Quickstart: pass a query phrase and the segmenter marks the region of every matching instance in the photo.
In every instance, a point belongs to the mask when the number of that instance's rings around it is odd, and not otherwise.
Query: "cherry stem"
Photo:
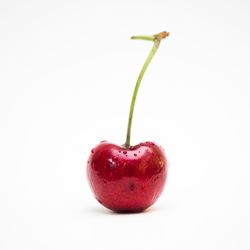
[[[162,39],[166,38],[169,34],[169,33],[164,31],[158,34],[150,36],[132,36],[131,39],[141,40],[152,41],[154,42],[153,46],[141,70],[136,83],[133,94],[130,106],[129,116],[127,130],[127,135],[125,145],[126,148],[129,148],[130,146],[131,131],[133,114],[134,112],[134,108],[138,91],[142,79],[147,68],[155,54],[159,46]]]

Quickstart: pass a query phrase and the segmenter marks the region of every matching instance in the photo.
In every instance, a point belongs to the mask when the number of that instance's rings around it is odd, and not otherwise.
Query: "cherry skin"
[[[150,142],[146,142],[127,148],[110,143],[104,141],[97,145],[91,152],[87,165],[87,174],[90,185],[96,199],[105,207],[117,212],[139,212],[144,210],[151,206],[156,201],[163,189],[166,180],[168,167],[167,161],[163,149],[154,143]]]

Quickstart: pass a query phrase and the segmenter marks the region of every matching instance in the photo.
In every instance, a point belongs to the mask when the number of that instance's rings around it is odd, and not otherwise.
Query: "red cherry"
[[[167,176],[167,161],[164,153],[161,147],[151,142],[147,142],[141,143],[135,146],[130,146],[130,139],[133,113],[137,94],[143,76],[147,68],[158,48],[162,39],[170,34],[166,32],[162,32],[152,36],[136,36],[131,38],[153,41],[154,43],[153,47],[143,66],[135,86],[130,108],[126,141],[123,147],[103,141],[92,150],[87,163],[87,174],[91,188],[97,200],[104,206],[116,212],[136,212],[143,211],[154,203],[162,192]]]
[[[114,211],[121,212],[138,212],[146,209],[154,203],[162,192],[166,180],[167,172],[167,161],[163,150],[155,144],[151,142],[146,142],[133,146],[128,149],[111,143],[105,142],[96,146],[90,155],[87,167],[87,173],[91,188],[97,200],[104,206]]]

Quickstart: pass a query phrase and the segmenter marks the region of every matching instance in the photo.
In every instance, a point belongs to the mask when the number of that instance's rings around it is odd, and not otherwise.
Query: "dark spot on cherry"
[[[154,178],[154,182],[158,180],[159,178],[159,176],[157,176]]]
[[[134,156],[136,157],[137,155],[135,152]]]
[[[134,183],[130,183],[129,188],[131,191],[134,191],[135,189],[136,188]]]

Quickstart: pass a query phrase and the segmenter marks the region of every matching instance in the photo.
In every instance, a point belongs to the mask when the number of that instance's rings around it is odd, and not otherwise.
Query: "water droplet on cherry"
[[[135,158],[137,155],[135,152],[134,154]]]
[[[91,151],[92,154],[95,152],[93,148]]]
[[[127,154],[127,151],[123,151],[123,154]]]
[[[109,166],[112,170],[113,169],[116,167],[116,163],[111,159],[108,159]]]

